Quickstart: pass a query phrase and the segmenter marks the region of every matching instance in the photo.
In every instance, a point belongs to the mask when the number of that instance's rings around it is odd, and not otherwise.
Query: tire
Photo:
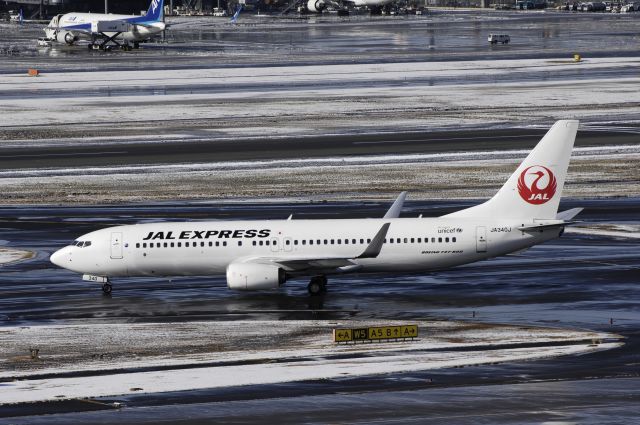
[[[106,283],[102,286],[102,290],[105,295],[110,295],[112,291],[112,285],[108,283]]]
[[[315,296],[320,294],[324,291],[322,291],[323,286],[321,283],[314,279],[308,285],[308,291],[310,295]]]

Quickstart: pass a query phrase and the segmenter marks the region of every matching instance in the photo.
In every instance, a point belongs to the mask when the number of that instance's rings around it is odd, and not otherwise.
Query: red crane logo
[[[547,168],[543,166],[533,166],[525,169],[521,174],[518,180],[518,191],[523,200],[531,204],[538,205],[546,203],[555,195],[557,187],[557,180],[553,173]]]

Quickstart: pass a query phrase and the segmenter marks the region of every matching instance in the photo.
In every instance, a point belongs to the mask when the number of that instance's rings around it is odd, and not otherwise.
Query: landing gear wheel
[[[313,296],[322,294],[327,292],[327,278],[324,276],[317,276],[313,277],[308,285],[308,290],[309,294]]]
[[[105,295],[110,295],[112,291],[112,285],[108,283],[104,283],[102,287],[102,290]]]

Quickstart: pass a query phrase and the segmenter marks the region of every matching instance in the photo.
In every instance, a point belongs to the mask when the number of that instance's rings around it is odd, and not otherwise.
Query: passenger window
[[[154,243],[150,243],[150,248],[154,248]]]
[[[364,239],[360,239],[360,244],[364,244]]]
[[[174,242],[171,242],[170,245],[172,248],[175,246]]]
[[[238,241],[238,246],[242,246],[242,241]]]
[[[163,245],[165,249],[166,248],[168,247],[168,243],[166,242],[165,241]]]
[[[201,242],[200,246],[203,247],[205,246],[205,243],[203,242]]]
[[[313,245],[314,244],[314,240],[309,240],[309,245]]]
[[[371,243],[371,239],[367,239],[367,243]]]
[[[417,243],[421,243],[422,242],[421,238],[417,238]]]
[[[227,246],[227,242],[225,241],[223,241],[223,246],[227,247],[225,246]]]
[[[290,240],[286,240],[285,243],[286,245],[290,245]]]
[[[452,239],[452,243],[453,241],[454,243],[457,241],[456,237],[453,237]]]
[[[435,243],[436,240],[435,237],[432,237],[431,240],[432,243]]]
[[[349,240],[347,239],[345,239],[344,242],[344,244],[349,244]]]
[[[143,248],[147,248],[147,243],[143,243]]]
[[[335,241],[334,239],[331,239],[330,242],[332,245],[336,242]]]
[[[294,240],[294,245],[298,245],[298,240]]]
[[[306,240],[302,240],[302,245],[306,245]]]
[[[136,243],[136,248],[140,248],[140,243]]]
[[[220,243],[219,241],[216,241],[215,244],[216,247],[219,247]]]
[[[212,247],[213,246],[213,242],[209,241],[208,244],[209,247]]]
[[[440,238],[442,237],[438,238],[438,242],[441,243],[442,243],[442,238]]]
[[[177,247],[181,247],[182,246],[180,241],[179,243],[178,241],[177,246]]]
[[[408,238],[404,238],[404,243],[408,243]]]
[[[415,239],[413,238],[411,238],[410,241],[411,243],[415,243]]]
[[[449,238],[447,236],[445,239],[445,242],[449,242]]]
[[[337,240],[337,244],[341,244],[342,242],[342,240],[338,239]]]
[[[254,239],[254,241],[252,241],[252,245],[255,246],[257,245],[257,243]]]

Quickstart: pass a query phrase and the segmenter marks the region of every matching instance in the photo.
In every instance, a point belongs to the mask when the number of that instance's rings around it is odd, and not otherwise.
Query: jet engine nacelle
[[[69,45],[73,45],[78,39],[79,38],[72,33],[73,32],[65,31],[61,31],[56,34],[56,40],[61,43],[65,43]]]
[[[309,12],[316,13],[320,13],[325,9],[326,9],[327,5],[324,0],[308,0],[307,5],[307,9]]]
[[[265,264],[239,263],[232,263],[227,268],[226,275],[228,288],[235,290],[251,290],[276,289],[286,281],[286,274],[283,269],[273,265]]]

